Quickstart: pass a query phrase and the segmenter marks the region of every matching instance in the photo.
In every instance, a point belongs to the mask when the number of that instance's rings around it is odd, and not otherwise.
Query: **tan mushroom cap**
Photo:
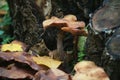
[[[85,29],[84,30],[85,25],[86,24],[82,21],[78,22],[71,22],[69,25],[68,23],[69,27],[62,27],[61,30],[63,30],[63,31],[72,33],[74,35],[83,36],[87,36],[87,33]]]
[[[74,76],[73,75],[73,80],[110,80],[108,76],[105,72],[103,68],[102,70],[102,68],[97,66],[94,62],[90,61],[82,61],[80,62],[79,62],[76,64],[74,68],[76,72]]]
[[[70,21],[77,21],[77,17],[71,14],[64,16],[63,20],[64,19]]]
[[[59,18],[58,18],[54,16],[49,19],[43,21],[43,28],[46,29],[46,28],[51,26],[56,26],[56,24],[54,25],[54,22],[59,20]]]
[[[90,61],[80,61],[82,62],[78,62],[74,67],[74,69],[76,72],[80,72],[84,71],[85,72],[89,70],[87,69],[91,69],[97,67],[94,62]]]
[[[74,35],[79,35],[83,36],[81,35],[86,36],[87,34],[87,33],[84,28],[85,26],[85,22],[81,21],[77,21],[77,17],[73,15],[66,15],[64,18],[60,19],[56,17],[51,17],[51,18],[44,21],[43,20],[43,25],[44,29],[45,29],[49,27],[54,27],[58,28],[63,31],[68,32],[69,32]]]

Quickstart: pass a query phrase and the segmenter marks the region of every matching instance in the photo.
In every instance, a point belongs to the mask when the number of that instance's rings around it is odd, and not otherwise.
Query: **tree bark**
[[[119,48],[120,44],[120,41],[119,43],[120,39],[120,27],[118,28],[117,28],[115,32],[108,40],[106,44],[106,46],[103,54],[101,59],[102,59],[103,66],[107,73],[108,73],[111,80],[119,80],[120,78],[120,67],[119,69],[120,65],[120,46]]]
[[[89,33],[86,44],[86,53],[87,53],[85,58],[88,60],[92,60],[93,61],[98,65],[104,68],[108,75],[109,75],[110,79],[111,80],[119,80],[120,78],[120,68],[119,70],[120,64],[120,50],[119,48],[120,44],[119,40],[120,40],[119,34],[120,36],[120,27],[119,29],[120,25],[119,21],[120,19],[119,15],[120,13],[120,7],[119,9],[120,5],[119,6],[120,2],[120,1],[118,0],[110,0],[104,4],[104,6],[94,13],[92,17],[91,22],[90,22],[92,26],[88,27]],[[114,13],[111,13],[112,12]]]
[[[26,43],[29,45],[33,45],[37,43],[41,40],[41,36],[42,36],[41,34],[43,33],[42,22],[44,20],[44,16],[42,11],[41,10],[36,4],[34,0],[7,0],[7,1],[9,5],[10,10],[10,14],[12,18],[13,22],[12,20],[13,23],[12,24],[14,30],[14,34],[16,38],[17,39]]]

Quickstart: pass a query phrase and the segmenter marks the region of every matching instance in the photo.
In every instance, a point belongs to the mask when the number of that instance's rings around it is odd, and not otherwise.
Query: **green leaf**
[[[84,51],[86,39],[88,37],[81,36],[79,37],[78,48],[79,52],[78,53],[78,61],[81,61],[85,55]]]
[[[10,18],[9,14],[6,14],[3,18],[1,23],[0,21],[0,27],[7,26],[5,25],[10,25],[12,23],[11,20],[11,16]]]
[[[8,11],[9,9],[8,4],[6,4],[1,6],[0,5],[0,10],[3,10]]]
[[[0,30],[0,36],[4,34],[4,31],[2,30]]]
[[[4,44],[8,43],[13,40],[14,40],[15,37],[11,37],[10,35],[5,35],[7,34],[3,35],[3,39],[2,44]]]
[[[85,52],[84,54],[82,51],[78,53],[78,61],[84,60],[83,59],[84,55],[85,57]]]

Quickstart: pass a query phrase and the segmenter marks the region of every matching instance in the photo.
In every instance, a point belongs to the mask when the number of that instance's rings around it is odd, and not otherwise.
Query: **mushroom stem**
[[[63,31],[60,31],[57,36],[57,48],[58,58],[59,60],[63,60],[63,59],[64,55],[63,57],[64,52],[63,47],[63,37],[64,39]]]

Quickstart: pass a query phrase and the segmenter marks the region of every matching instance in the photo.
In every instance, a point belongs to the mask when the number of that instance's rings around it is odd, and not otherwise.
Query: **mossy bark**
[[[12,23],[13,21],[12,25],[14,30],[14,34],[16,38],[17,39],[26,43],[29,45],[33,45],[41,40],[41,34],[43,33],[42,22],[44,19],[43,13],[40,9],[36,4],[34,0],[7,0],[7,1],[9,5],[10,10],[10,14],[12,18]]]

